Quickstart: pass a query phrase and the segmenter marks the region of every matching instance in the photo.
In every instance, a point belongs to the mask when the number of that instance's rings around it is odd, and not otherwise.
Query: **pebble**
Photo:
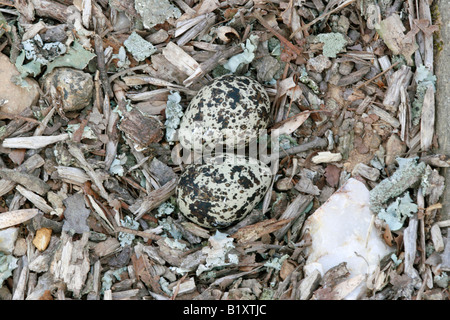
[[[8,56],[0,53],[0,111],[16,115],[20,114],[23,110],[36,104],[39,98],[39,85],[34,79],[26,78],[25,80],[29,85],[28,89],[12,83],[10,78],[21,75],[20,74],[14,65],[10,61]],[[0,119],[5,118],[0,115]]]
[[[351,61],[344,61],[339,64],[339,73],[342,75],[347,75],[351,73],[354,67],[354,63]]]
[[[91,75],[82,71],[70,68],[57,68],[45,77],[43,85],[45,92],[49,92],[52,85],[55,89],[63,94],[62,105],[65,112],[77,111],[83,109],[91,104],[93,93],[94,83]]]
[[[163,29],[160,29],[160,30],[147,36],[145,39],[155,45],[155,44],[159,44],[165,42],[169,37],[169,36],[168,32]]]
[[[307,69],[316,72],[321,73],[322,71],[331,67],[332,63],[329,58],[323,55],[319,55],[319,56],[309,59],[307,63]]]
[[[0,231],[0,252],[4,252],[8,254],[12,253],[14,249],[15,242],[18,236],[19,228],[15,227],[10,227],[12,228],[8,228],[1,230]]]
[[[401,140],[398,136],[397,134],[392,134],[389,138],[386,144],[386,157],[385,162],[387,166],[388,166],[395,163],[397,157],[403,157],[406,151],[406,146]]]

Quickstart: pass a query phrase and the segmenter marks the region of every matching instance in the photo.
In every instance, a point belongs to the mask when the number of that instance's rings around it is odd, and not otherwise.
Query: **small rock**
[[[19,228],[15,227],[10,227],[12,228],[8,228],[1,230],[0,231],[0,252],[4,252],[8,254],[12,253],[14,249],[15,242],[17,238],[19,230]]]
[[[20,77],[20,74],[6,55],[0,53],[0,111],[16,115],[20,114],[23,110],[36,104],[39,98],[39,85],[34,79],[28,78],[24,79],[30,87],[25,88],[15,84],[10,80],[14,77]],[[4,116],[0,115],[0,119],[4,118]]]
[[[316,164],[323,163],[327,163],[341,161],[342,159],[342,155],[339,153],[332,153],[328,151],[324,152],[318,152],[318,154],[312,158],[312,162]]]
[[[352,176],[356,176],[360,175],[362,177],[372,181],[376,181],[379,178],[380,174],[379,170],[375,168],[370,167],[362,163],[358,163],[354,168],[352,172]]]
[[[394,163],[396,158],[399,157],[403,156],[406,151],[406,146],[401,140],[398,136],[397,134],[392,134],[389,138],[386,145],[386,157],[385,162],[387,166],[388,166]]]
[[[46,228],[42,228],[38,230],[37,231],[35,237],[32,242],[37,249],[42,252],[46,249],[47,249],[48,245],[50,242],[52,231],[52,229]]]
[[[329,58],[323,55],[319,55],[319,56],[309,59],[307,63],[307,68],[308,70],[320,73],[324,70],[330,68],[332,64]]]
[[[262,58],[255,61],[252,65],[256,68],[257,72],[257,77],[258,81],[262,83],[266,82],[271,81],[274,77],[279,71],[281,67],[281,65],[279,61],[275,58],[269,55],[267,55]]]
[[[26,238],[20,238],[16,240],[16,241],[13,253],[14,256],[19,257],[25,255],[27,252],[27,243],[25,239]]]
[[[354,67],[354,62],[350,61],[344,61],[339,64],[339,73],[343,75],[347,75],[351,73]]]
[[[63,96],[62,102],[64,111],[68,112],[81,110],[90,105],[92,99],[94,84],[91,75],[82,71],[70,68],[57,68],[45,77],[43,85],[45,92],[51,92],[50,89],[53,85],[58,93],[59,91]]]
[[[169,36],[168,32],[163,29],[161,29],[156,32],[151,34],[145,38],[145,39],[153,44],[158,44],[162,43],[167,40]]]

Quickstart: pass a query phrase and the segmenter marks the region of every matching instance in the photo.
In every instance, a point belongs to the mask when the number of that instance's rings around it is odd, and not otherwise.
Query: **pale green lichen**
[[[417,84],[417,87],[414,101],[412,102],[411,115],[413,125],[418,125],[421,117],[421,113],[425,95],[428,88],[430,86],[435,90],[436,77],[430,70],[423,65],[420,65],[416,71],[416,75],[415,80]]]
[[[241,64],[248,64],[252,62],[255,57],[255,52],[257,48],[259,41],[259,37],[256,35],[250,35],[250,37],[246,40],[246,44],[241,44],[243,52],[232,57],[223,65],[226,69],[234,73]]]
[[[174,212],[175,208],[175,207],[172,203],[168,202],[164,202],[158,207],[157,214],[154,216],[157,218],[167,216]]]
[[[112,55],[112,59],[116,59],[118,60],[116,64],[119,69],[125,69],[129,67],[131,63],[130,62],[127,56],[125,48],[122,46],[121,46],[118,53]]]
[[[450,279],[446,272],[442,272],[440,275],[436,275],[434,278],[434,283],[441,288],[445,288],[444,289],[448,287]]]
[[[233,244],[233,238],[229,238],[227,234],[216,231],[215,235],[209,238],[209,246],[203,248],[202,251],[206,256],[206,263],[199,265],[196,272],[197,276],[206,271],[208,271],[214,268],[237,264],[239,260],[237,255],[230,252],[236,247]]]
[[[370,209],[377,215],[383,208],[383,206],[389,199],[394,198],[404,193],[409,188],[413,186],[421,180],[427,166],[423,162],[417,163],[417,158],[411,158],[405,159],[401,158],[397,158],[397,162],[399,163],[399,167],[393,175],[383,180],[370,191]]]
[[[63,55],[59,56],[47,65],[47,69],[43,76],[49,73],[55,68],[60,67],[70,67],[81,70],[85,68],[90,61],[97,55],[85,49],[81,44],[76,41],[74,41],[73,45],[67,49],[67,52]]]
[[[132,32],[130,36],[123,42],[126,48],[133,56],[137,61],[143,61],[157,51],[157,50],[151,43],[147,41],[135,32]]]
[[[177,91],[171,93],[168,97],[168,99],[165,112],[166,116],[165,127],[166,125],[166,140],[171,143],[175,140],[176,131],[179,126],[181,119],[183,116],[183,109],[180,104],[181,100],[181,96]]]
[[[167,0],[135,0],[135,8],[136,10],[142,18],[142,22],[145,28],[150,29],[154,27],[155,25],[164,23],[167,20],[171,18],[178,18],[181,16],[181,12],[178,8],[174,6]]]
[[[304,66],[302,66],[301,69],[301,73],[299,79],[302,83],[306,84],[315,94],[319,94],[320,92],[319,86],[316,83],[316,82],[309,77],[307,72]]]
[[[413,214],[417,212],[418,206],[412,202],[412,200],[408,192],[406,192],[403,197],[399,197],[386,208],[388,209],[381,209],[378,215],[379,218],[384,220],[389,226],[390,230],[395,231],[399,230],[403,225],[406,219],[413,216]]]
[[[340,33],[324,33],[317,35],[315,38],[315,43],[320,42],[324,43],[323,50],[323,55],[330,58],[336,58],[337,53],[341,52],[345,47],[347,43],[347,41],[344,36]]]
[[[130,246],[135,238],[135,235],[129,233],[121,232],[120,232],[118,236],[118,239],[120,243],[121,247]],[[131,217],[127,215],[123,218],[125,219],[120,220],[122,226],[133,230],[137,230],[139,227],[139,223],[136,221]]]
[[[283,263],[288,257],[289,259],[289,255],[286,254],[281,257],[276,257],[272,259],[271,259],[264,264],[264,266],[268,268],[272,268],[276,270],[280,270]]]
[[[121,274],[125,272],[127,272],[127,267],[122,267],[122,268],[111,270],[106,271],[102,278],[102,287],[101,291],[103,294],[106,290],[110,290],[114,281],[114,277],[117,280],[121,280]]]
[[[124,165],[126,164],[128,159],[126,155],[127,154],[121,154],[117,156],[116,156],[114,160],[112,162],[109,171],[112,174],[117,175],[121,177],[124,175],[125,171]]]
[[[2,287],[4,280],[5,280],[11,276],[14,269],[18,267],[17,263],[18,259],[11,255],[8,255],[2,252],[0,252],[0,288]]]

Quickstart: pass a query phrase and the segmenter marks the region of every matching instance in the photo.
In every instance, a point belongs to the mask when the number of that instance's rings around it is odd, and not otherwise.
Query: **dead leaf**
[[[309,116],[311,112],[309,111],[305,111],[298,114],[278,123],[273,126],[271,130],[272,137],[277,137],[284,134],[287,135],[291,134],[293,132],[303,124]]]
[[[332,187],[335,188],[337,187],[339,182],[341,169],[336,166],[332,164],[328,164],[325,170],[325,175],[327,183]]]
[[[222,40],[225,44],[226,43],[230,42],[233,38],[232,34],[240,40],[240,36],[238,32],[233,28],[228,26],[222,26],[217,29],[217,35],[221,41]]]
[[[285,280],[295,269],[297,267],[295,262],[291,260],[287,259],[284,261],[283,262],[280,271],[280,278],[283,280]]]
[[[386,223],[386,228],[383,234],[383,238],[385,242],[388,246],[392,246],[394,243],[394,239],[392,234],[388,225]]]
[[[20,165],[21,165],[24,160],[25,154],[26,149],[14,149],[9,152],[8,156],[15,164]]]

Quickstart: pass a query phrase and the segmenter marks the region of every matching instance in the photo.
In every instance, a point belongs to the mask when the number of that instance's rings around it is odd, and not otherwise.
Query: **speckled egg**
[[[180,124],[179,136],[181,144],[187,149],[202,150],[207,147],[212,149],[219,144],[241,147],[248,145],[249,141],[258,137],[261,131],[267,127],[269,121],[270,107],[269,97],[263,86],[255,80],[242,76],[226,75],[216,79],[210,84],[202,88],[191,101]]]
[[[243,219],[263,198],[271,183],[271,172],[269,168],[258,160],[241,156],[227,154],[214,157],[203,164],[196,164],[188,166],[181,176],[176,190],[177,202],[179,209],[184,216],[195,223],[207,228],[223,228]]]

